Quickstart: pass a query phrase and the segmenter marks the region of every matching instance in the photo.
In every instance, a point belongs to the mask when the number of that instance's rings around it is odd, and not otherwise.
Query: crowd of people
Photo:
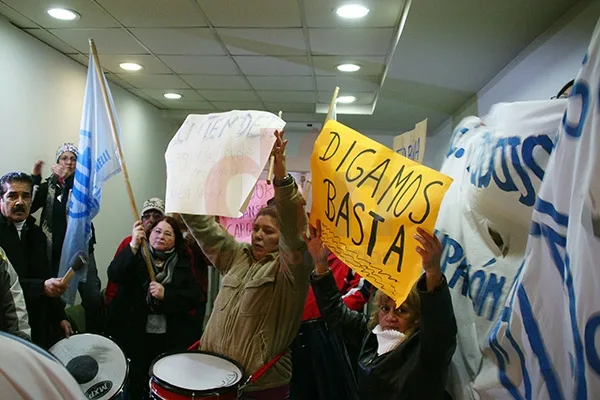
[[[284,153],[287,141],[277,132],[273,153],[275,198],[256,214],[250,243],[238,242],[214,217],[197,215],[165,215],[164,203],[158,197],[145,201],[139,220],[134,222],[131,235],[122,240],[107,270],[108,285],[102,292],[94,255],[95,234],[90,241],[86,283],[78,284],[85,315],[85,331],[108,336],[117,343],[129,360],[129,375],[124,397],[135,400],[149,398],[148,381],[151,362],[162,353],[186,351],[198,341],[197,349],[235,361],[248,376],[261,370],[260,378],[244,388],[243,399],[443,399],[450,360],[456,345],[456,326],[448,286],[440,268],[441,244],[433,234],[420,230],[417,236],[424,273],[404,303],[398,304],[381,292],[373,293],[372,287],[328,250],[321,240],[320,226],[308,228],[305,202],[293,177],[287,172]],[[3,313],[0,317],[0,330],[45,349],[76,331],[84,331],[68,319],[61,296],[68,287],[57,275],[67,224],[67,212],[78,154],[76,146],[66,143],[58,150],[51,176],[42,183],[42,161],[35,162],[33,173],[13,172],[0,177],[0,285]],[[222,284],[204,328],[209,267],[222,274]],[[375,307],[370,316],[365,310],[371,296]],[[30,214],[41,208],[39,223]]]

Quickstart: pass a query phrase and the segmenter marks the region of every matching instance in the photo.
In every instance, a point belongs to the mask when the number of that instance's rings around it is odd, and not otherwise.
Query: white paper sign
[[[415,125],[415,129],[394,137],[393,142],[393,150],[397,153],[414,161],[422,163],[424,157],[426,140],[427,126],[427,119],[426,119]]]
[[[166,211],[170,212],[237,217],[242,215],[245,203],[267,162],[275,141],[274,131],[283,129],[285,122],[274,114],[261,111],[234,111],[204,115],[189,115],[171,141],[165,155],[167,170]]]

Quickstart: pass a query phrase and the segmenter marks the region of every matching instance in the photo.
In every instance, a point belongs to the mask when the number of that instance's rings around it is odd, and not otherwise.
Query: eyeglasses
[[[162,235],[168,238],[173,238],[175,234],[169,231],[164,231],[160,229],[156,228],[151,232],[157,235],[164,234]]]

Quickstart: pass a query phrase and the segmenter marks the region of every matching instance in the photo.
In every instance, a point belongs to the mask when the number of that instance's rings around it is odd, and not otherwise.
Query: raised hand
[[[303,231],[303,237],[309,252],[315,262],[316,273],[319,275],[325,274],[329,269],[328,262],[328,258],[331,253],[322,241],[321,236],[321,222],[317,220],[317,227],[309,226],[310,234],[310,239]]]
[[[422,265],[426,275],[428,291],[432,291],[441,283],[442,277],[440,262],[441,260],[442,246],[439,240],[436,236],[431,234],[420,228],[417,228],[417,233],[413,237],[420,243],[421,247],[417,246],[416,250],[420,255],[422,259]]]
[[[66,167],[62,165],[56,164],[55,163],[52,167],[53,174],[57,176],[58,178],[62,179],[66,179],[67,177],[68,171]]]
[[[42,170],[44,163],[45,162],[41,160],[37,160],[34,164],[32,171],[32,175],[36,176],[40,176],[42,174]]]
[[[284,132],[275,131],[276,141],[272,153],[274,157],[274,163],[273,174],[276,179],[282,179],[286,177],[287,171],[285,161],[285,149],[288,141],[283,139]]]
[[[142,240],[146,238],[146,234],[144,230],[143,223],[139,220],[134,223],[134,224],[132,232],[132,236],[131,245],[134,249],[138,249],[140,246],[142,242]]]

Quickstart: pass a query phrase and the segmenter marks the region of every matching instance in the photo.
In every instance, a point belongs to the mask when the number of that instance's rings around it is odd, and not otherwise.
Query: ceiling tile
[[[309,30],[309,34],[312,53],[316,55],[329,55],[384,56],[386,55],[393,36],[394,30],[390,28],[350,28],[322,29],[314,28]]]
[[[125,81],[118,76],[114,74],[109,73],[105,73],[106,78],[110,81],[115,83],[124,88],[128,89],[133,89],[133,87],[129,82]]]
[[[147,47],[154,53],[158,55],[226,55],[225,51],[209,28],[179,28],[177,29],[132,29],[131,32]]]
[[[377,91],[379,87],[379,78],[377,77],[366,76],[353,78],[351,77],[344,77],[339,76],[335,77],[316,77],[318,92],[328,92],[333,93],[336,86],[340,87],[340,92],[365,91]]]
[[[201,90],[200,92],[203,97],[210,101],[220,101],[227,102],[231,101],[240,102],[252,102],[260,100],[254,91],[250,90],[245,91],[235,90]]]
[[[252,88],[244,78],[243,76],[239,75],[181,75],[180,77],[191,86],[196,89],[212,89],[235,90],[251,90]]]
[[[337,16],[335,10],[340,4],[340,0],[303,0],[307,19],[307,23],[309,27],[365,27],[394,27],[400,15],[404,2],[400,0],[379,0],[367,2],[361,2],[371,9],[368,14],[364,18],[356,20],[348,19],[344,19]]]
[[[249,27],[269,28],[270,27],[301,27],[301,21],[297,4],[297,0],[261,0],[258,6],[255,1],[241,0],[227,0],[226,7],[222,1],[208,0],[196,0],[207,15],[211,23],[216,27],[232,27],[236,28]]]
[[[343,90],[345,91],[340,90],[339,96],[351,95],[356,97],[356,102],[351,104],[357,105],[372,104],[375,98],[376,93],[372,92],[367,92],[351,91]],[[329,104],[331,101],[333,93],[329,92],[319,92],[318,97],[318,102],[322,104]]]
[[[182,99],[178,101],[188,101],[186,102],[195,101],[207,101],[203,97],[198,94],[195,90],[187,89],[174,89],[172,91],[182,95]],[[159,101],[166,104],[169,103],[177,101],[175,100],[171,101],[163,96],[165,93],[170,92],[170,90],[152,89],[141,89],[141,93],[142,92],[151,98]]]
[[[204,114],[213,112],[215,109],[209,102],[199,101],[185,101],[177,100],[169,101],[166,99],[160,102],[165,108],[174,109],[183,109],[188,110],[192,113]]]
[[[230,74],[234,75],[238,74],[238,70],[232,60],[226,56],[170,56],[167,55],[158,57],[177,73],[186,74],[226,74],[224,75]]]
[[[267,109],[271,112],[276,113],[281,110],[284,121],[286,118],[286,113],[293,113],[297,112],[310,113],[315,113],[315,103],[278,103],[266,103]]]
[[[120,78],[124,79],[135,87],[141,89],[164,89],[168,90],[179,89],[189,89],[188,85],[183,82],[178,76],[170,74],[118,74]]]
[[[89,54],[89,45],[88,38],[94,39],[99,54],[107,53],[118,54],[147,54],[148,52],[133,39],[125,30],[117,28],[115,29],[50,29],[49,31],[57,37],[84,54]]]
[[[200,11],[193,1],[187,0],[129,0],[125,1],[121,0],[96,0],[112,15],[120,21],[125,27],[205,27],[207,25]]]
[[[374,76],[383,74],[385,63],[385,57],[371,57],[349,56],[313,56],[312,59],[316,75],[321,76],[340,75],[340,71],[336,70],[337,65],[348,63],[358,64],[362,67],[359,71],[348,73],[343,73],[349,76],[366,75]]]
[[[143,73],[147,74],[164,73],[169,73],[171,72],[162,62],[152,55],[140,55],[100,54],[99,56],[100,62],[103,68],[112,72],[126,75]],[[143,66],[142,71],[133,71],[129,72],[120,68],[119,64],[123,63],[128,62],[137,63]]]
[[[217,30],[218,34],[226,45],[230,53],[234,55],[269,55],[274,56],[297,55],[305,55],[307,51],[302,29],[227,29],[223,28]]]
[[[315,103],[315,95],[314,91],[259,91],[258,94],[264,102],[282,102],[293,103]]]
[[[225,111],[236,110],[264,110],[263,105],[259,102],[235,102],[231,101],[229,102],[210,102],[219,110]]]
[[[41,26],[45,28],[99,28],[118,27],[118,24],[98,6],[89,0],[61,0],[58,6],[73,10],[80,14],[80,18],[73,21],[63,21],[52,18],[46,12],[46,10],[57,3],[45,0],[2,0],[2,1]]]
[[[280,57],[254,56],[236,56],[233,57],[245,75],[267,75],[271,76],[294,75],[311,75],[311,71],[307,57],[293,56]]]
[[[312,77],[306,76],[288,76],[284,77],[280,76],[247,76],[248,79],[253,87],[257,90],[314,90],[314,81]]]
[[[146,94],[143,90],[132,88],[134,89],[129,89],[130,92],[136,96],[144,100],[150,100],[154,101],[154,99]]]
[[[6,5],[0,2],[0,15],[4,16],[11,22],[15,25],[20,28],[36,28],[40,26],[28,18],[15,10],[13,8]]]
[[[28,33],[46,44],[60,52],[65,54],[69,54],[78,53],[76,49],[67,44],[53,35],[47,31],[43,29],[25,29],[24,31]]]

